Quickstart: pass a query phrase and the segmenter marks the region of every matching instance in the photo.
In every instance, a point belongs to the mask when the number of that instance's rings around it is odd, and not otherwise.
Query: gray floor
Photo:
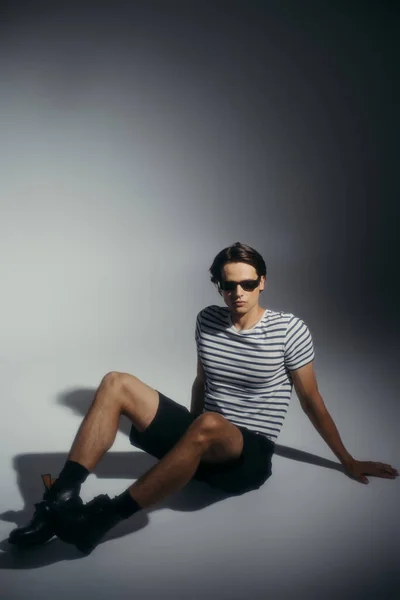
[[[55,539],[45,547],[22,553],[11,552],[5,539],[16,523],[25,523],[42,492],[40,472],[59,473],[70,441],[95,388],[79,386],[56,395],[57,401],[50,402],[57,376],[70,370],[53,364],[53,377],[44,376],[47,367],[44,361],[27,371],[21,368],[18,382],[9,369],[7,391],[14,400],[25,389],[24,419],[18,418],[22,406],[11,401],[5,422],[7,430],[1,465],[2,494],[0,499],[1,529],[0,561],[2,598],[12,599],[32,597],[65,598],[77,597],[157,599],[209,598],[215,600],[275,597],[283,600],[333,598],[362,600],[366,598],[395,599],[400,581],[396,560],[400,549],[399,531],[397,526],[399,482],[371,477],[368,487],[349,479],[302,411],[295,394],[273,460],[273,476],[258,490],[236,498],[220,495],[205,484],[195,481],[157,506],[139,513],[112,531],[90,556],[84,558],[74,548]],[[382,415],[374,412],[374,399],[380,382],[377,374],[371,390],[365,382],[357,392],[358,382],[342,369],[336,372],[346,377],[346,386],[340,378],[325,379],[326,400],[347,448],[360,460],[384,460],[399,468],[398,442],[396,436],[394,403]],[[116,442],[81,489],[85,501],[100,493],[117,494],[154,463],[155,459],[130,446],[127,437],[129,422],[123,418]],[[353,401],[344,412],[340,407],[346,401],[327,402],[331,386],[336,399],[343,393]],[[85,367],[73,362],[70,366],[78,375]],[[368,408],[358,413],[360,403]]]

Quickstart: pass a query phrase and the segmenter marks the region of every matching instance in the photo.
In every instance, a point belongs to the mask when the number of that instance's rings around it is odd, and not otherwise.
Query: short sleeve
[[[284,358],[285,366],[290,370],[295,370],[307,364],[313,360],[315,356],[313,342],[311,334],[305,322],[293,315],[289,321],[285,336],[284,349]]]

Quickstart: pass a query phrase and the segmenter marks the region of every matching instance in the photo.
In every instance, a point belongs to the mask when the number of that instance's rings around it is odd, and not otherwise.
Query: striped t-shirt
[[[293,384],[290,372],[305,365],[314,359],[313,341],[307,325],[293,314],[266,309],[260,321],[251,329],[239,331],[234,327],[228,307],[210,305],[198,313],[196,320],[195,336],[198,354],[205,372],[205,399],[203,412],[211,411],[219,413],[236,425],[242,425],[267,437],[275,442],[281,430],[288,408],[292,392]]]

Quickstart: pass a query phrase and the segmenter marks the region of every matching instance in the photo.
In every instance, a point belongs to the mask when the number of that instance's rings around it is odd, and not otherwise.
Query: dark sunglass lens
[[[242,287],[247,291],[253,291],[259,284],[259,279],[255,280],[248,280],[242,283]]]
[[[241,287],[246,291],[252,291],[257,287],[259,283],[259,279],[255,280],[247,280],[240,282]],[[236,282],[229,282],[221,281],[220,284],[221,289],[225,291],[232,291],[236,288],[237,284]]]

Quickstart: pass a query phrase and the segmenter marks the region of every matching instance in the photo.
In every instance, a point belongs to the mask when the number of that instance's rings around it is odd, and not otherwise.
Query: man
[[[108,530],[121,520],[160,501],[182,488],[194,477],[228,493],[237,495],[259,488],[272,473],[271,462],[276,440],[283,424],[294,385],[302,407],[323,438],[344,466],[349,475],[366,484],[366,474],[395,479],[399,472],[388,464],[356,461],[345,448],[319,392],[313,368],[314,352],[311,334],[304,322],[292,314],[261,308],[258,295],[265,289],[266,265],[260,254],[248,245],[237,243],[219,252],[209,270],[227,307],[208,306],[197,314],[195,335],[198,355],[197,376],[193,385],[190,411],[128,373],[111,372],[103,378],[92,404],[77,433],[64,467],[56,481],[44,495],[28,525],[11,531],[9,542],[18,546],[33,546],[47,542],[54,534],[88,554],[93,550]],[[85,505],[79,496],[81,485],[114,441],[121,413],[132,420],[130,442],[158,458],[159,462],[121,494],[113,499],[101,494]]]

